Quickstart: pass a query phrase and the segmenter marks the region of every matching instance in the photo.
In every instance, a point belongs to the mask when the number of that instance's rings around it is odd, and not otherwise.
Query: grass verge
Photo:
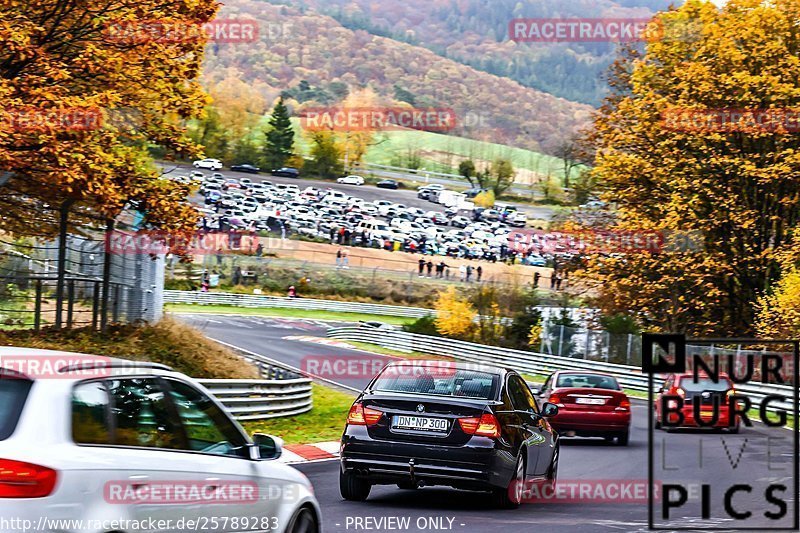
[[[132,360],[162,363],[195,378],[242,379],[258,379],[258,373],[256,368],[248,364],[228,349],[208,339],[200,332],[190,326],[167,317],[155,325],[134,326],[128,325],[111,326],[106,334],[94,332],[89,328],[56,331],[51,329],[43,329],[40,333],[30,330],[0,331],[0,345],[56,350],[115,357]]]
[[[312,383],[313,401],[314,406],[311,411],[297,416],[260,421],[243,422],[242,426],[250,434],[257,432],[266,433],[279,436],[288,444],[307,444],[316,442],[335,441],[340,439],[343,431],[346,418],[350,408],[354,400],[354,396],[331,388]]]
[[[296,318],[304,318],[320,320],[330,320],[350,322],[367,321],[377,321],[389,324],[398,325],[408,324],[416,320],[412,318],[356,313],[321,311],[293,309],[287,308],[253,308],[219,305],[168,304],[167,304],[164,311],[175,313],[199,313],[222,314],[233,314],[251,316],[266,316]]]

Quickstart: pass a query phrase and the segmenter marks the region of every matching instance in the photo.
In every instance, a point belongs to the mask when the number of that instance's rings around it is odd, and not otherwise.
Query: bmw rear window
[[[386,368],[376,380],[372,388],[375,391],[394,392],[440,396],[474,398],[487,400],[496,399],[500,379],[498,375],[489,373],[463,369],[433,367],[429,368],[411,365],[395,365]]]
[[[0,375],[0,441],[8,439],[13,433],[17,426],[22,410],[27,398],[32,385],[32,381],[23,378],[19,378]]]

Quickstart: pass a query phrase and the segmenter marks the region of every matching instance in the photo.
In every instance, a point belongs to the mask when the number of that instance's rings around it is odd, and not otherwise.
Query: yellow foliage
[[[493,191],[489,190],[481,193],[476,196],[473,201],[476,206],[488,209],[493,207],[495,203],[495,195]]]
[[[207,39],[169,39],[124,29],[154,21],[166,21],[175,28],[199,27],[213,18],[220,5],[212,0],[177,3],[164,0],[86,0],[82,2],[9,0],[0,4],[0,99],[4,104],[0,121],[0,170],[14,172],[9,182],[0,188],[0,203],[3,207],[0,228],[22,234],[55,232],[58,210],[40,209],[40,204],[72,205],[76,225],[81,223],[80,217],[89,213],[114,218],[128,201],[137,200],[147,222],[169,231],[193,231],[197,212],[185,206],[186,187],[178,183],[155,179],[160,175],[146,149],[153,143],[164,148],[167,156],[198,156],[202,148],[189,141],[183,126],[188,119],[199,116],[209,101],[197,81]]]
[[[773,282],[789,248],[797,256],[796,244],[791,241],[800,212],[800,135],[777,125],[755,126],[726,115],[724,110],[795,109],[800,91],[796,23],[800,6],[797,1],[735,0],[719,8],[711,2],[686,2],[679,8],[656,15],[658,22],[671,31],[647,44],[645,52],[630,51],[612,68],[612,95],[598,113],[590,139],[598,157],[592,175],[603,185],[604,199],[616,205],[613,231],[621,235],[663,236],[663,245],[657,253],[631,253],[590,256],[586,271],[601,297],[594,303],[610,316],[622,312],[639,318],[647,330],[684,332],[693,336],[748,336],[754,332],[758,293]]]
[[[786,274],[777,284],[773,292],[760,298],[758,302],[758,311],[756,324],[758,334],[763,337],[780,338],[797,338],[800,334],[800,271],[795,269]]]
[[[437,313],[435,324],[437,329],[442,335],[459,338],[464,338],[469,337],[475,326],[474,320],[477,314],[474,308],[468,301],[457,294],[455,287],[451,286],[444,291],[440,292],[437,300],[435,306]]]
[[[543,329],[539,323],[535,325],[531,326],[528,339],[528,345],[534,347],[538,347],[541,342],[541,336]]]

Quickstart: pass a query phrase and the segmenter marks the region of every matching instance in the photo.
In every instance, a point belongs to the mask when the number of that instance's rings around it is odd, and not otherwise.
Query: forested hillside
[[[491,75],[438,55],[426,48],[374,35],[364,30],[350,30],[331,17],[322,15],[311,9],[277,5],[255,0],[230,0],[220,13],[219,18],[250,17],[258,19],[263,29],[258,42],[245,45],[217,44],[210,46],[204,72],[206,85],[215,85],[226,79],[235,78],[245,82],[268,102],[283,93],[291,97],[290,105],[296,107],[305,102],[328,104],[341,101],[351,89],[370,87],[385,103],[405,102],[418,107],[436,106],[454,109],[460,125],[451,133],[471,138],[553,153],[560,143],[588,120],[592,108],[529,88],[509,79]]]
[[[274,0],[274,3],[312,9],[330,15],[346,27],[422,46],[438,54],[492,74],[510,78],[526,86],[575,101],[598,105],[606,91],[605,72],[613,59],[616,45],[609,43],[577,43],[517,44],[509,41],[508,24],[513,18],[568,18],[572,17],[595,18],[649,18],[655,11],[668,9],[670,0],[547,0],[543,1],[517,0]]]

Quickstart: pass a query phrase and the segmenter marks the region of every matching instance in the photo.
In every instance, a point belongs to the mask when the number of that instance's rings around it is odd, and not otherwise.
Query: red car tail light
[[[372,426],[378,423],[383,415],[383,412],[378,410],[372,409],[368,407],[365,408],[361,403],[354,403],[348,414],[347,423],[351,425],[361,425]]]
[[[629,411],[631,406],[629,399],[625,398],[620,401],[618,406],[615,410],[625,411]]]
[[[4,459],[0,459],[0,498],[38,498],[45,497],[51,494],[56,484],[57,474],[55,470],[42,466],[24,462]]]
[[[469,418],[459,418],[458,421],[463,432],[470,435],[483,436],[493,438],[498,438],[501,434],[499,423],[494,415],[490,413],[483,413],[480,418],[475,417]]]
[[[681,388],[677,388],[676,390],[676,394],[681,397],[685,397],[685,390]]]

